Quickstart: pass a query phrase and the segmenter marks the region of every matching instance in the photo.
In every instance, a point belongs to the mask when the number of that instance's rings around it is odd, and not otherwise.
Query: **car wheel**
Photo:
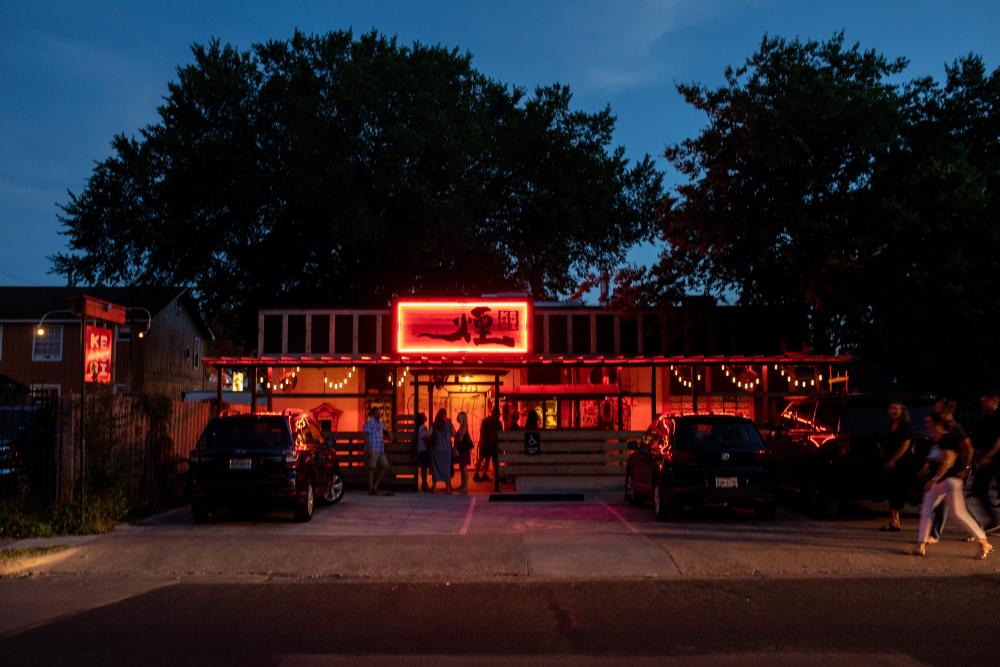
[[[195,523],[205,523],[209,520],[210,516],[208,505],[206,501],[202,499],[193,499],[191,505],[192,518]]]
[[[326,503],[331,505],[336,504],[343,498],[345,490],[344,481],[339,472],[335,472],[331,483],[329,491],[325,494],[323,498]]]
[[[311,520],[314,511],[315,503],[314,487],[311,479],[307,485],[307,490],[303,497],[297,500],[294,512],[294,519],[299,522],[307,522]]]
[[[637,505],[641,500],[641,498],[635,490],[635,483],[633,473],[631,469],[628,469],[626,473],[625,486],[625,499],[628,504],[633,505]]]
[[[754,508],[754,514],[757,519],[764,520],[774,520],[776,513],[776,501],[771,501],[757,504]]]
[[[830,520],[836,517],[839,504],[839,499],[834,491],[821,481],[814,470],[809,475],[802,491],[807,511],[816,518],[823,520]]]
[[[676,515],[676,508],[674,503],[667,499],[662,491],[660,482],[654,482],[653,489],[653,502],[655,518],[659,521],[669,521],[674,519]]]

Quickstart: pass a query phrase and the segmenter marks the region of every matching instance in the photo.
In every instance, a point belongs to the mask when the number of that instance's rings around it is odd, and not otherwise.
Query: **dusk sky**
[[[114,133],[132,134],[157,120],[156,109],[178,65],[190,62],[190,44],[216,37],[244,49],[261,40],[288,38],[296,27],[310,34],[350,28],[359,34],[374,28],[407,44],[418,41],[471,51],[475,68],[497,81],[528,87],[560,81],[572,87],[575,107],[592,111],[609,104],[618,118],[617,141],[633,159],[651,153],[663,167],[662,148],[697,132],[704,119],[684,105],[674,87],[675,82],[721,83],[724,67],[742,63],[755,49],[764,34],[823,39],[844,28],[849,42],[911,60],[905,79],[929,74],[941,80],[945,64],[970,51],[983,56],[990,70],[1000,66],[1000,1],[931,1],[655,0],[616,2],[591,0],[491,2],[186,2],[48,2],[41,0],[4,0],[0,10],[0,285],[59,285],[62,279],[48,274],[49,256],[65,248],[55,205],[67,200],[66,191],[80,192],[95,162],[106,157]],[[645,262],[656,256],[653,248],[641,248],[631,254],[634,261]],[[667,185],[676,184],[676,176],[668,173]]]

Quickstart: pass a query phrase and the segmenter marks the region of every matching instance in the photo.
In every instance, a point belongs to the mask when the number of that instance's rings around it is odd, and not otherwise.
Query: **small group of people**
[[[457,490],[461,493],[468,493],[469,469],[472,464],[472,454],[475,446],[470,432],[467,413],[463,412],[457,414],[458,427],[456,428],[447,415],[447,411],[443,408],[438,410],[432,423],[428,426],[426,416],[420,412],[416,417],[416,442],[421,491],[434,493],[440,483],[447,494],[453,493],[452,477],[456,464],[460,475],[460,484]],[[475,466],[473,480],[477,482],[492,481],[488,474],[492,462],[495,474],[498,435],[502,428],[498,408],[494,409],[481,423],[478,456]]]
[[[900,532],[900,514],[915,476],[925,482],[915,554],[925,556],[927,546],[939,542],[946,521],[950,515],[969,533],[967,540],[978,543],[977,558],[984,559],[994,550],[986,535],[1000,529],[1000,522],[989,495],[990,484],[995,482],[1000,488],[1000,399],[994,390],[981,396],[982,418],[969,437],[955,418],[956,402],[945,399],[937,402],[934,412],[926,417],[926,429],[931,438],[932,446],[921,469],[915,470],[913,447],[913,431],[907,407],[901,403],[892,403],[888,411],[890,425],[887,442],[885,466],[887,474],[890,522],[879,530]],[[979,502],[989,523],[982,527],[968,510],[965,500],[965,481],[974,470],[970,495]]]
[[[456,465],[460,475],[460,483],[457,490],[461,493],[468,493],[469,471],[475,446],[470,432],[467,413],[459,412],[456,416],[457,428],[449,418],[444,408],[438,410],[432,423],[428,425],[425,413],[416,414],[415,424],[416,428],[415,437],[421,491],[434,493],[440,483],[447,494],[453,493],[452,477]],[[380,482],[391,469],[385,453],[385,446],[390,434],[381,419],[380,409],[372,407],[363,428],[365,436],[365,459],[368,470],[369,495],[393,495],[379,488]],[[491,464],[495,476],[499,432],[506,430],[518,430],[522,428],[517,410],[512,411],[505,427],[499,408],[494,407],[491,413],[481,421],[478,451],[473,477],[474,482],[491,482],[489,475]],[[537,411],[529,410],[524,428],[528,430],[539,429],[541,421]]]

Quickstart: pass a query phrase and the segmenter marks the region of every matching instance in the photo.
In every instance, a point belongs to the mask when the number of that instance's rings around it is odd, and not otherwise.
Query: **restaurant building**
[[[368,408],[379,407],[392,429],[406,430],[418,411],[432,417],[442,407],[453,420],[459,411],[467,413],[474,435],[493,405],[499,406],[506,426],[518,412],[522,427],[530,410],[536,412],[542,429],[643,430],[658,414],[707,413],[743,415],[761,424],[774,419],[789,397],[848,389],[848,357],[809,353],[789,319],[778,314],[694,301],[667,311],[630,313],[573,302],[535,302],[522,296],[501,295],[458,299],[405,299],[388,309],[361,309],[266,307],[259,310],[257,355],[245,357],[206,357],[205,362],[223,371],[215,388],[220,405],[228,401],[220,378],[233,377],[232,386],[249,393],[251,407],[266,401],[269,410],[297,408],[312,412],[326,432],[360,432]]]

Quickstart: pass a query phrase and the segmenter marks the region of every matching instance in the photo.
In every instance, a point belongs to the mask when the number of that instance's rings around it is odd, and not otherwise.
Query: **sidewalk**
[[[292,523],[284,511],[248,517],[233,513],[206,525],[193,525],[187,508],[178,509],[82,543],[34,573],[67,576],[294,579],[299,578],[472,581],[523,579],[580,579],[921,576],[961,576],[1000,573],[1000,551],[985,562],[972,559],[976,546],[963,542],[953,527],[942,543],[929,548],[927,558],[903,555],[915,539],[916,516],[904,516],[904,532],[890,535],[876,531],[882,516],[859,511],[851,518],[830,522],[816,522],[784,508],[774,521],[757,521],[748,513],[686,515],[674,523],[656,523],[649,507],[628,507],[617,493],[587,496],[583,502],[490,503],[489,494],[455,495],[404,493],[386,497],[349,493],[340,505],[320,508],[311,523]]]

